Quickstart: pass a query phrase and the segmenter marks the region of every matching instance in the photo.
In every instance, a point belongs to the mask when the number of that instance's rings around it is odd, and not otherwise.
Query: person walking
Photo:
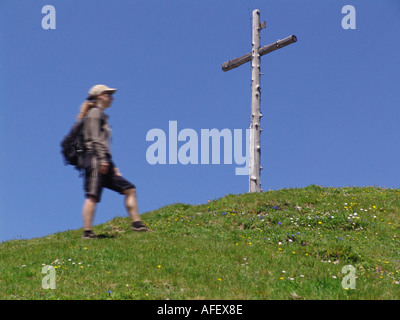
[[[111,137],[111,130],[105,110],[110,107],[114,99],[113,94],[118,90],[101,84],[92,87],[89,91],[89,95],[84,103],[82,104],[78,119],[84,119],[83,131],[85,148],[84,165],[84,187],[86,199],[85,199],[82,210],[83,226],[83,238],[95,238],[96,236],[92,230],[92,226],[97,205],[100,202],[103,188],[107,188],[117,192],[125,196],[125,207],[132,221],[132,231],[149,231],[148,227],[141,221],[138,210],[136,191],[136,186],[123,177],[113,161],[110,147]]]

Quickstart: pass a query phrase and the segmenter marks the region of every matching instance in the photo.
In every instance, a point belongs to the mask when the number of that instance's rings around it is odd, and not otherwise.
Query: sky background
[[[303,0],[201,0],[45,0],[0,0],[0,148],[1,156],[0,185],[0,241],[40,237],[53,233],[82,227],[81,210],[84,199],[83,182],[74,168],[63,164],[59,144],[72,125],[90,87],[100,82],[118,89],[112,107],[107,110],[113,130],[113,157],[124,177],[136,184],[140,212],[144,213],[174,203],[200,204],[230,194],[248,193],[248,176],[235,175],[236,164],[180,164],[150,165],[146,159],[146,151],[153,142],[146,141],[147,131],[160,127],[167,135],[169,121],[178,121],[178,131],[189,127],[200,135],[201,129],[247,129],[250,124],[250,100],[251,70],[250,62],[226,73],[221,70],[222,63],[251,51],[251,18],[253,9],[259,9],[261,19],[268,26],[261,31],[261,46],[266,45],[293,34],[298,38],[297,43],[261,57],[261,91],[262,129],[261,182],[263,191],[303,187],[314,184],[326,187],[363,186],[399,188],[400,180],[399,103],[400,43],[397,39],[400,28],[400,2],[396,0]],[[127,216],[121,195],[105,189],[95,217],[96,225],[118,216]],[[42,29],[42,6],[53,5],[56,11],[56,30]],[[356,30],[342,29],[342,8],[352,4],[356,10]]]

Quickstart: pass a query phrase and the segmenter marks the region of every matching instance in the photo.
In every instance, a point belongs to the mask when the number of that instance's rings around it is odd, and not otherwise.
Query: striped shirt
[[[87,151],[93,151],[99,160],[103,162],[109,162],[111,157],[111,138],[112,134],[111,129],[108,122],[108,117],[101,108],[96,106],[90,109],[86,115],[83,129],[84,135],[84,140],[85,146]]]

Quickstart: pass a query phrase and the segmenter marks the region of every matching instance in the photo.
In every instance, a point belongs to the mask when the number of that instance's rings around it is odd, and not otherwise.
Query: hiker
[[[108,117],[104,111],[111,106],[113,99],[113,94],[118,90],[101,84],[93,86],[90,90],[87,99],[82,105],[78,119],[84,119],[83,132],[85,149],[84,164],[84,188],[86,195],[82,210],[83,222],[83,238],[95,238],[96,236],[92,230],[92,225],[97,205],[100,201],[103,188],[107,188],[125,195],[125,206],[128,213],[132,220],[132,231],[150,231],[139,218],[136,193],[136,187],[122,176],[112,159],[110,145],[111,129],[108,123]]]

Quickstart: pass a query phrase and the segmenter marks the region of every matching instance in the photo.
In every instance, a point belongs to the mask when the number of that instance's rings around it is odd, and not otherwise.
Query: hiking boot
[[[132,223],[132,230],[135,231],[149,231],[149,229],[143,222],[139,221],[136,221]]]
[[[82,237],[82,239],[92,239],[97,237],[93,232],[92,230],[84,230]]]

